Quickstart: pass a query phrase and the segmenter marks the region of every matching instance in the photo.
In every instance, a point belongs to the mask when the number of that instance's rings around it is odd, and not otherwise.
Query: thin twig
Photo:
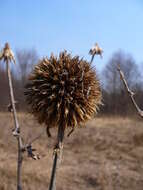
[[[127,92],[129,96],[130,97],[133,104],[136,109],[138,114],[139,114],[139,116],[143,118],[143,112],[139,107],[136,102],[134,97],[135,93],[132,91],[130,89],[124,75],[123,71],[121,69],[119,63],[117,66],[117,69],[119,72],[121,80],[122,80],[126,90],[127,90]]]
[[[7,58],[6,62],[7,70],[8,80],[9,86],[9,90],[11,102],[14,121],[15,128],[13,132],[14,137],[15,136],[19,136],[20,130],[19,123],[18,122],[16,110],[14,96],[12,82],[11,71],[10,70],[9,61]]]
[[[21,175],[22,163],[23,159],[22,150],[23,145],[22,144],[22,140],[20,134],[20,129],[18,121],[17,116],[15,105],[14,94],[13,92],[12,79],[10,70],[9,61],[8,59],[6,60],[7,70],[9,85],[10,96],[11,102],[13,115],[15,128],[13,132],[13,135],[17,137],[18,145],[18,156],[17,171],[17,190],[22,190]]]

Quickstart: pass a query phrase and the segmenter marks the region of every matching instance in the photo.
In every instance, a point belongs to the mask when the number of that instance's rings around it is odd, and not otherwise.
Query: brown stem
[[[21,142],[22,144],[21,139],[20,137],[17,138],[18,142],[18,156],[17,171],[17,190],[22,190],[22,182],[21,178],[22,174],[22,166],[23,158],[23,154],[21,150],[21,145],[22,147]]]
[[[55,153],[54,156],[53,166],[52,170],[50,183],[49,188],[49,190],[56,190],[55,184],[56,174],[57,163],[58,157],[57,153]]]
[[[120,64],[119,66],[118,64],[117,69],[119,72],[121,80],[122,80],[126,90],[127,90],[128,93],[130,98],[131,98],[131,100],[134,106],[137,111],[137,112],[139,115],[139,116],[143,118],[143,110],[140,109],[135,100],[134,96],[134,92],[131,91],[126,80],[123,72],[120,67]]]
[[[55,185],[56,181],[56,176],[57,162],[59,157],[58,156],[58,150],[61,151],[62,147],[63,140],[64,136],[64,126],[62,123],[60,126],[59,124],[58,131],[57,140],[57,144],[54,151],[54,155],[53,166],[51,176],[49,188],[49,190],[56,190],[56,183]]]
[[[94,59],[95,55],[94,53],[91,57],[90,64],[91,65]]]
[[[8,59],[6,60],[7,72],[8,76],[9,88],[11,103],[13,111],[13,115],[14,121],[15,129],[13,133],[15,135],[19,135],[20,130],[17,117],[15,103],[13,90],[12,81],[11,73],[9,64],[9,60]]]
[[[13,132],[13,135],[17,137],[18,145],[18,155],[17,170],[17,190],[22,190],[21,179],[21,175],[22,163],[23,159],[22,146],[22,140],[20,136],[20,129],[18,121],[17,116],[15,105],[14,95],[13,91],[12,80],[10,69],[9,62],[8,58],[6,61],[7,70],[8,78],[9,86],[10,96],[11,102],[13,113],[14,122],[15,128]]]

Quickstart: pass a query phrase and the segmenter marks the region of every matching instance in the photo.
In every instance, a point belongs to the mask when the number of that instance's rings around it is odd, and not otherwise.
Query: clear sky
[[[104,57],[101,61],[98,57],[94,62],[97,62],[99,70],[104,65],[115,51],[121,49],[128,53],[131,53],[134,58],[139,64],[143,64],[143,0],[23,0],[0,0],[0,47],[2,47],[7,40],[15,51],[18,48],[35,48],[40,56],[50,55],[51,52],[58,53],[62,50],[66,49],[73,54],[78,54],[82,57],[83,56],[88,60],[90,59],[88,52],[91,46],[97,41],[104,50]]]

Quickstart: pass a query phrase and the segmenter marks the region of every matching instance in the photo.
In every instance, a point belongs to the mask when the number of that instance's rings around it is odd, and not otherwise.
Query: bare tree
[[[27,75],[29,74],[32,69],[33,65],[36,64],[38,60],[38,56],[36,50],[32,49],[28,50],[17,50],[16,52],[16,56],[18,64],[18,69],[20,73],[20,77],[22,85],[25,85],[27,79]]]
[[[122,70],[125,74],[126,75],[126,79],[130,87],[134,89],[138,89],[139,91],[139,85],[137,85],[140,81],[140,75],[137,64],[136,64],[134,60],[131,56],[120,51],[116,53],[115,53],[109,61],[105,67],[102,73],[103,82],[104,86],[103,85],[104,90],[105,110],[113,113],[118,113],[125,114],[130,110],[131,104],[128,100],[128,97],[126,93],[124,93],[124,88],[123,84],[120,80],[117,69],[117,64],[120,64],[120,66]]]
[[[19,110],[20,109],[24,110],[26,109],[26,105],[24,95],[24,87],[26,83],[28,76],[29,73],[31,72],[33,65],[37,63],[38,61],[38,55],[36,51],[36,50],[33,49],[25,50],[24,49],[20,50],[18,49],[16,52],[17,68],[15,69],[14,67],[13,72],[14,77],[17,76],[16,80],[14,80],[13,84],[15,92],[16,90],[15,96],[18,103]]]
[[[134,86],[136,83],[137,80],[138,82],[140,78],[140,74],[138,68],[138,67],[133,58],[129,55],[127,55],[121,51],[115,53],[109,61],[105,67],[102,74],[103,75],[104,85],[105,83],[104,87],[107,91],[112,92],[120,92],[123,88],[123,86],[120,80],[120,77],[116,74],[119,74],[116,72],[118,72],[116,68],[117,64],[120,64],[121,69],[123,70],[125,75],[126,75],[126,80],[127,80],[129,85]]]

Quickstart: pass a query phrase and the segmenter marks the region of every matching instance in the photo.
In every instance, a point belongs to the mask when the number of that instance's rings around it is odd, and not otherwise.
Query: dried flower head
[[[90,49],[89,54],[93,56],[96,54],[96,55],[100,55],[101,59],[102,57],[103,52],[102,48],[99,47],[98,43],[94,43],[96,44]]]
[[[79,124],[84,122],[87,120],[92,118],[97,111],[98,107],[101,103],[101,94],[99,81],[98,80],[95,71],[86,60],[81,59],[77,56],[73,57],[65,51],[60,54],[58,58],[52,55],[48,58],[43,59],[39,63],[34,69],[29,78],[30,82],[26,85],[26,89],[25,93],[27,101],[31,106],[32,112],[37,118],[40,123],[45,123],[49,128],[60,125],[63,122],[65,126],[73,128]]]
[[[6,43],[4,48],[2,52],[0,54],[0,60],[2,60],[3,58],[4,62],[7,61],[13,61],[15,64],[15,60],[14,55],[8,43]]]

